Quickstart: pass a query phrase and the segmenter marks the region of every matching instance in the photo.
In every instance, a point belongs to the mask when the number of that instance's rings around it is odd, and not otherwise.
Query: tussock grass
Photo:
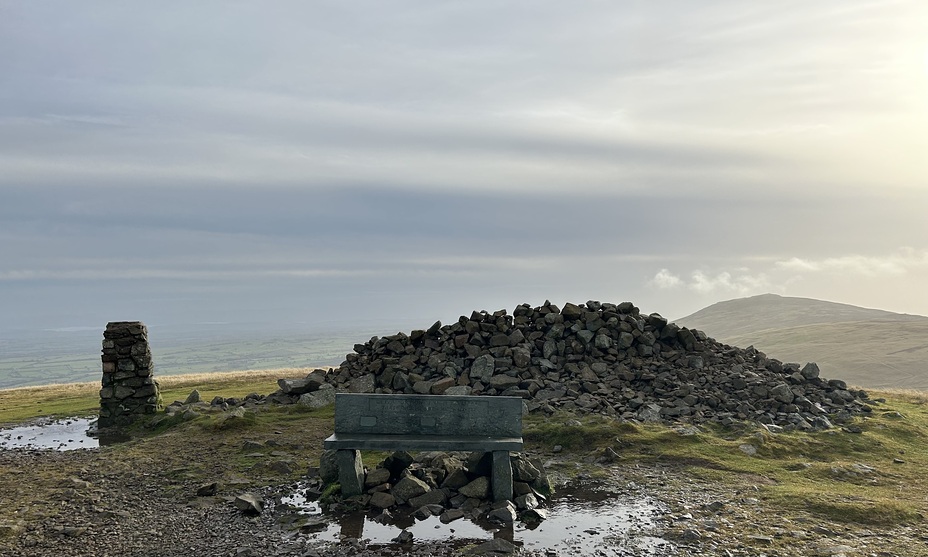
[[[914,404],[922,405],[928,403],[928,391],[913,389],[883,389],[877,393],[885,396],[886,398],[890,398],[895,400],[899,400]],[[872,392],[870,396],[874,396]]]

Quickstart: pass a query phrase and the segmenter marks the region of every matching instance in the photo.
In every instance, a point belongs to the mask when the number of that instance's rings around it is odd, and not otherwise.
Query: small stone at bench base
[[[390,473],[390,477],[394,480],[398,480],[402,471],[409,467],[414,461],[414,459],[410,453],[406,451],[396,451],[384,461],[384,466]]]
[[[407,530],[404,529],[397,537],[392,540],[393,542],[402,544],[409,543],[413,541],[413,534]]]
[[[433,516],[440,515],[444,510],[443,506],[436,504],[430,504],[421,506],[413,513],[415,518],[419,520],[424,520]]]
[[[431,488],[424,482],[413,476],[406,476],[398,482],[392,489],[392,493],[399,503],[404,503],[429,492]],[[435,501],[427,501],[430,503]]]
[[[485,476],[481,476],[459,489],[459,493],[468,497],[469,498],[484,499],[488,498],[490,487],[490,480]]]
[[[495,538],[472,548],[468,552],[468,554],[477,555],[482,555],[495,553],[504,554],[513,554],[517,549],[515,545],[501,538]]]
[[[521,516],[524,521],[529,522],[539,522],[547,519],[547,510],[539,508],[535,508],[523,512]]]
[[[506,505],[491,510],[487,515],[488,519],[506,524],[513,523],[516,519],[516,511],[511,502],[506,501]]]
[[[445,503],[447,499],[446,494],[441,490],[431,490],[423,494],[412,498],[407,501],[409,505],[415,508],[427,505],[440,505]]]
[[[447,524],[461,518],[465,515],[464,511],[460,509],[450,509],[441,514],[439,518],[440,522],[444,524]]]
[[[369,489],[376,486],[389,482],[391,474],[390,471],[384,468],[375,468],[368,473],[365,479],[364,486]]]
[[[370,501],[370,505],[382,509],[386,509],[396,504],[396,500],[394,496],[385,492],[376,492],[371,495]]]

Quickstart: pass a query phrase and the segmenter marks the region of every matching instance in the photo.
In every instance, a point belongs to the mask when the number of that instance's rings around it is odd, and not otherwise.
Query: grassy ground
[[[873,526],[886,526],[923,520],[928,514],[928,481],[923,474],[928,464],[928,394],[909,390],[873,394],[887,401],[876,406],[872,416],[857,421],[861,434],[835,429],[823,432],[770,434],[759,426],[747,424],[734,428],[702,427],[695,429],[649,425],[616,424],[605,418],[588,417],[581,420],[581,425],[566,425],[562,419],[527,419],[526,439],[548,448],[559,444],[566,450],[601,452],[615,451],[612,461],[622,463],[674,463],[684,467],[690,477],[733,487],[736,491],[751,492],[773,508],[810,514],[832,521]]]
[[[40,417],[74,416],[95,414],[99,408],[98,394],[100,387],[99,382],[86,382],[0,390],[0,425],[21,423],[30,419]],[[312,369],[292,368],[275,370],[239,371],[220,373],[208,373],[158,377],[163,400],[168,404],[175,400],[183,401],[193,389],[200,390],[201,398],[207,401],[216,396],[231,397],[242,397],[250,393],[269,394],[277,389],[277,378],[295,378],[305,376]]]
[[[605,417],[556,415],[552,417],[526,416],[524,429],[528,452],[556,455],[570,463],[570,473],[614,474],[613,465],[629,469],[669,465],[682,472],[667,481],[682,482],[681,489],[690,489],[689,482],[724,487],[735,493],[750,493],[769,514],[802,516],[865,528],[886,528],[923,521],[928,512],[928,482],[922,472],[928,468],[928,395],[913,390],[871,394],[887,401],[874,406],[873,415],[856,421],[860,434],[837,429],[813,433],[784,433],[774,435],[751,423],[731,428],[619,424]],[[332,409],[309,411],[296,406],[265,407],[243,419],[230,420],[217,413],[153,430],[139,430],[140,437],[129,443],[102,448],[110,465],[131,470],[140,462],[157,462],[159,473],[179,482],[224,482],[229,484],[291,481],[305,473],[306,467],[318,463],[323,438],[333,430]],[[0,391],[0,423],[14,423],[45,415],[76,415],[93,413],[97,404],[96,385],[82,384]],[[307,370],[293,370],[163,378],[164,401],[183,399],[195,387],[206,400],[217,395],[242,397],[251,392],[272,393],[278,377],[299,377]],[[276,459],[287,460],[291,471],[282,473],[267,466]],[[256,440],[266,444],[264,450],[243,450],[244,440]],[[374,464],[376,455],[368,455],[364,462]]]

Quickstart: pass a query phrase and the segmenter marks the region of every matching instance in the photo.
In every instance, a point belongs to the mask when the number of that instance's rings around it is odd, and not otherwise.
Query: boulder
[[[335,404],[335,399],[336,389],[330,385],[324,385],[318,390],[301,395],[298,400],[298,404],[313,409],[317,409]]]

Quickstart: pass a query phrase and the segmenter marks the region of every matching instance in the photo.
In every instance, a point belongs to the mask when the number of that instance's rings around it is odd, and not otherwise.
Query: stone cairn
[[[513,478],[513,499],[491,503],[491,483],[492,453],[468,453],[422,452],[415,457],[405,451],[397,451],[366,473],[363,482],[365,493],[355,499],[362,507],[381,510],[387,513],[382,519],[390,520],[388,509],[406,506],[412,509],[413,516],[419,520],[438,515],[441,522],[448,523],[463,517],[485,517],[495,522],[512,523],[517,517],[526,522],[537,522],[547,518],[546,510],[538,508],[554,490],[541,461],[520,453],[510,455]],[[335,451],[325,451],[320,460],[318,483],[311,485],[308,495],[320,496],[324,487],[338,481],[338,467]],[[327,511],[337,512],[348,507],[337,502],[323,502]]]
[[[140,416],[155,414],[160,407],[161,401],[158,385],[153,376],[153,364],[146,326],[140,322],[111,322],[106,325],[102,347],[102,366],[103,370],[98,427],[103,428],[128,425]]]
[[[826,429],[847,421],[855,414],[871,411],[865,391],[849,389],[843,381],[822,379],[817,364],[782,363],[751,347],[741,348],[725,345],[698,331],[679,326],[656,314],[644,315],[630,302],[615,304],[592,301],[578,305],[567,302],[562,309],[546,301],[540,308],[522,304],[510,315],[504,310],[474,312],[447,326],[438,322],[428,329],[375,338],[356,346],[339,368],[320,377],[319,370],[305,380],[281,380],[281,389],[270,397],[280,402],[296,402],[303,393],[320,389],[320,379],[342,391],[392,393],[501,395],[523,397],[529,411],[550,414],[560,409],[582,414],[597,413],[640,422],[713,422],[729,425],[744,419],[777,428],[809,430]]]

